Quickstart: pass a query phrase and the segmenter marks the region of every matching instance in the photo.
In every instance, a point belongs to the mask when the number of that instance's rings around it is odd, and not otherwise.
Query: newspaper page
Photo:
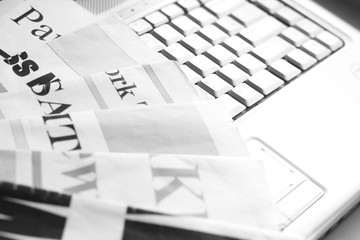
[[[47,43],[43,43],[39,47],[28,50],[23,49],[15,52],[10,50],[7,44],[1,45],[0,52],[0,57],[4,60],[0,62],[0,93],[20,90],[28,87],[32,84],[37,83],[50,86],[54,91],[58,89],[65,79],[71,79],[97,72],[102,72],[109,69],[126,67],[138,64],[146,64],[157,61],[166,60],[162,55],[154,51],[147,46],[142,41],[130,28],[117,17],[114,15],[100,21],[51,41]]]
[[[16,53],[38,47],[45,42],[53,40],[73,31],[86,26],[96,21],[98,18],[77,4],[72,0],[29,0],[23,1],[15,0],[3,0],[6,7],[6,9],[0,11],[0,13],[4,11],[0,18],[0,29],[2,36],[0,39],[0,45],[5,48],[5,46],[8,52]]]
[[[2,136],[0,140],[0,149],[6,149],[57,150],[64,151],[82,150],[87,151],[147,153],[162,153],[208,155],[243,156],[247,151],[241,136],[234,123],[220,103],[213,101],[199,101],[192,103],[166,104],[97,111],[77,112],[66,114],[58,114],[15,119],[4,119],[0,121],[0,131]]]
[[[8,12],[20,4],[24,2],[24,0],[0,0],[0,17]]]
[[[134,206],[177,215],[187,215],[213,219],[240,224],[271,228],[278,228],[275,224],[275,207],[269,192],[263,166],[261,161],[243,157],[196,156],[186,155],[160,154],[155,155],[147,154],[101,153],[80,153],[76,152],[66,153],[53,151],[47,152],[31,151],[0,151],[0,164],[3,169],[7,169],[6,173],[0,175],[0,180],[9,181],[28,186],[94,198],[113,200],[123,202]]]
[[[190,102],[201,100],[199,96],[182,71],[176,63],[171,61],[162,61],[150,64],[135,65],[130,67],[113,69],[83,77],[78,77],[74,79],[64,79],[58,89],[47,88],[45,84],[37,82],[29,84],[30,88],[14,92],[0,94],[0,118],[14,118],[25,117],[35,115],[41,115],[62,114],[79,111],[120,108],[139,105],[149,105],[169,103]]]
[[[95,240],[105,239],[110,240],[133,240],[188,239],[227,240],[231,239],[276,240],[300,240],[305,238],[285,234],[280,231],[223,222],[188,216],[171,216],[158,212],[132,207],[123,203],[105,200],[97,200],[85,198],[75,195],[68,195],[39,189],[35,189],[20,185],[3,182],[0,186],[0,214],[7,217],[0,219],[0,236],[9,239],[49,239],[76,240],[80,239]]]

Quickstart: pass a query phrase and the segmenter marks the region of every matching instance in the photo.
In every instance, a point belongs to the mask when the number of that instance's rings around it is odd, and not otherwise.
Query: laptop
[[[358,30],[313,1],[269,0],[125,0],[116,2],[121,6],[117,13],[149,46],[167,58],[178,62],[186,75],[196,88],[206,98],[221,102],[234,120],[253,157],[263,160],[267,171],[271,191],[280,211],[279,227],[282,231],[303,236],[307,239],[324,239],[331,230],[359,205],[360,193],[360,179],[359,175],[360,153],[358,145],[360,141],[360,59],[357,53],[360,51],[360,35]],[[95,1],[77,1],[90,10],[95,11],[88,2]],[[101,5],[105,10],[111,7]]]

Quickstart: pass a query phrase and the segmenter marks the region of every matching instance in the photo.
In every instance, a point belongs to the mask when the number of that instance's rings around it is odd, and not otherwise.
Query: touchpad
[[[270,191],[281,213],[280,226],[282,229],[289,225],[294,220],[319,199],[324,195],[324,189],[307,175],[299,170],[286,159],[269,146],[259,139],[252,138],[245,142],[252,157],[263,161],[269,185]]]

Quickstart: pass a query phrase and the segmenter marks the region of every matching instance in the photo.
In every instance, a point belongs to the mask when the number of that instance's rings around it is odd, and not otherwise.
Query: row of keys
[[[198,63],[204,57],[199,57],[200,60],[192,60],[196,55],[203,54],[208,58],[221,67],[234,61],[239,62],[241,68],[244,67],[246,72],[253,74],[262,68],[265,68],[264,64],[269,65],[279,59],[282,58],[296,48],[288,42],[288,38],[282,35],[273,37],[254,48],[238,36],[233,36],[226,39],[219,45],[212,46],[211,42],[202,35],[193,34],[183,39],[180,43],[174,44],[164,49],[163,54],[172,60],[178,61],[181,64],[185,63],[190,60],[194,70],[199,74],[204,77],[212,73],[211,69],[217,70],[213,63],[209,64],[210,62],[206,60],[201,66],[197,67]],[[336,50],[342,46],[342,41],[325,30],[319,34],[319,39],[325,42],[324,36],[328,36],[327,42],[328,48],[316,38],[316,40],[304,36],[305,42],[299,47],[302,51],[319,61],[331,54],[332,50]],[[288,56],[291,60],[296,59],[297,65],[300,69],[305,70],[312,65],[313,60],[301,52],[299,56],[296,51]],[[293,27],[291,30],[298,33],[298,36],[304,35]],[[255,59],[251,56],[243,55],[249,52],[257,58]],[[306,61],[297,61],[297,58],[306,59]],[[283,33],[289,36],[287,28]],[[258,59],[263,63],[259,63]],[[222,36],[217,34],[217,37]]]
[[[294,64],[308,68],[317,62],[317,60],[299,49],[295,49],[282,59],[277,60],[266,68],[262,68],[253,75],[249,75],[238,66],[241,66],[234,63],[225,66],[204,78],[203,78],[198,75],[198,78],[192,82],[195,83],[210,95],[222,102],[231,102],[232,104],[223,107],[229,108],[230,117],[234,117],[246,109],[257,103],[267,95],[271,93],[280,87],[286,82],[291,80],[301,74],[301,70],[293,65]],[[186,66],[182,66],[188,68],[183,72],[191,71],[191,65]],[[248,54],[246,55],[249,60],[252,56]],[[285,59],[291,60],[293,64],[291,64],[287,61]]]
[[[202,80],[197,84],[203,89],[217,98],[216,100],[221,102],[231,117],[234,117],[263,99],[267,95],[273,92],[284,84],[284,80],[288,81],[301,73],[301,71],[288,62],[282,59],[280,59],[271,65],[268,70],[263,70],[252,76],[247,75],[235,66],[231,64],[226,66],[223,70],[218,71],[216,76],[214,73]],[[233,88],[229,83],[228,76],[233,76],[239,78],[239,82]],[[224,69],[229,67],[229,71]]]
[[[150,14],[144,18],[129,25],[140,35],[153,29],[153,27],[157,27],[180,16],[184,17],[172,23],[172,26],[182,34],[186,36],[196,31],[201,27],[215,22],[217,18],[208,11],[210,11],[217,16],[221,16],[225,13],[231,12],[229,6],[234,7],[230,17],[226,16],[215,23],[221,30],[231,35],[237,33],[244,25],[247,26],[265,16],[267,14],[252,4],[250,4],[245,1],[232,0],[224,1],[215,0],[207,2],[204,6],[207,10],[200,7],[200,3],[195,0],[184,0],[174,4],[168,5],[161,10]],[[274,15],[291,26],[294,26],[301,31],[313,38],[323,29],[308,19],[305,18],[299,13],[276,0],[271,1],[256,1],[257,5],[269,13],[274,13]],[[253,44],[257,45],[263,38],[257,35],[262,32],[262,27],[268,24],[258,24],[261,26],[256,26],[251,29],[244,32],[244,38]],[[276,31],[278,26],[272,26],[270,31]],[[341,45],[339,41],[335,40],[337,45]],[[173,41],[166,42],[168,46]],[[327,41],[329,36],[324,36]],[[188,13],[186,17],[181,15]],[[273,25],[276,25],[273,20]],[[169,30],[170,32],[174,33],[173,31]]]
[[[238,57],[221,45],[217,45],[212,47],[203,54],[196,56],[178,43],[172,45],[166,48],[162,53],[171,60],[176,60],[181,64],[185,63],[194,71],[202,77],[206,77],[211,74],[230,63],[232,63],[248,74],[253,75],[280,59],[284,58],[302,70],[306,70],[320,60],[332,52],[319,43],[314,40],[310,40],[303,45],[303,48],[296,48],[279,37],[274,37],[268,41],[253,50],[251,54],[247,53]],[[272,51],[275,49],[280,51]]]
[[[255,5],[243,0],[200,0],[182,0],[181,3],[171,4],[162,9],[141,19],[149,24],[145,30],[131,26],[150,47],[160,52],[169,59],[174,60],[181,64],[182,69],[198,91],[205,90],[202,94],[210,98],[226,103],[226,107],[233,117],[262,100],[266,96],[314,65],[338,49],[342,47],[343,43],[340,39],[297,12],[277,0],[255,0]]]
[[[264,11],[252,4],[247,3],[246,1],[232,0],[215,0],[207,2],[203,7],[199,7],[200,5],[198,1],[194,0],[185,0],[192,3],[183,4],[180,0],[177,4],[172,4],[165,7],[159,11],[154,12],[148,15],[143,19],[134,22],[129,25],[136,32],[141,35],[163,24],[182,16],[186,13],[189,18],[202,27],[215,22],[220,17],[224,17],[231,13],[232,19],[235,19],[244,26],[248,26],[267,15]],[[279,11],[278,17],[287,22],[295,21],[300,15],[290,9],[290,8],[284,6]],[[265,7],[266,11],[274,8],[269,7]],[[265,4],[259,4],[263,9]]]
[[[216,74],[212,74],[200,81],[198,85],[206,91],[215,97],[219,97],[224,94],[228,93],[240,102],[249,108],[251,106],[264,97],[264,96],[269,94],[284,84],[284,81],[279,78],[267,70],[263,70],[248,79],[247,84],[241,83],[234,87],[229,84]],[[247,89],[250,86],[257,91],[247,90]],[[246,88],[246,91],[243,89]],[[245,92],[246,94],[242,93]]]
[[[182,39],[183,37],[198,31],[203,26],[213,23],[226,34],[231,35],[238,33],[240,30],[240,35],[251,44],[256,45],[260,44],[263,40],[275,35],[285,26],[271,16],[250,28],[244,29],[244,25],[247,26],[251,22],[258,20],[266,15],[262,10],[251,4],[246,3],[242,3],[240,8],[234,11],[231,16],[225,16],[217,21],[215,17],[203,8],[197,8],[189,12],[188,16],[180,16],[185,11],[177,5],[173,4],[164,8],[168,14],[170,19],[179,18],[172,21],[170,27],[168,26],[155,31],[155,35],[160,39],[162,44],[157,43],[147,35],[145,41],[150,43],[156,50],[163,49],[164,45],[169,45]],[[303,43],[308,37],[320,36],[315,38],[327,47],[334,51],[343,45],[340,40],[331,34],[323,30],[320,26],[305,18],[294,10],[283,5],[274,15],[296,28],[289,28],[282,32],[282,36],[297,46]],[[139,35],[152,29],[152,25],[155,27],[168,21],[168,19],[163,13],[155,12],[145,17],[148,21],[146,29],[142,30],[137,27],[144,24],[145,20],[141,19],[134,23],[130,24]],[[226,37],[216,28],[212,26],[203,30],[199,33],[204,35],[215,45],[220,39]],[[268,10],[278,8],[271,8],[264,3],[257,1],[257,4]],[[218,34],[223,35],[218,38],[214,38]],[[213,3],[213,0],[207,4]]]
[[[290,81],[301,73],[301,69],[305,68],[306,69],[318,62],[313,58],[302,51],[298,49],[294,50],[285,57],[288,61],[280,59],[268,66],[268,70],[280,78],[285,81]],[[244,67],[241,68],[240,61],[227,65],[221,68],[215,67],[212,73],[208,73],[210,74],[215,73],[225,81],[232,86],[236,86],[250,78],[251,75],[244,71]],[[191,83],[195,84],[204,78],[201,75],[195,72],[191,65],[181,65],[182,69],[188,77]],[[255,61],[257,60],[250,55],[245,55],[243,59],[249,58]],[[266,68],[264,65],[259,65],[258,72]],[[288,63],[291,62],[292,64]]]
[[[212,44],[218,44],[230,36],[226,32],[233,34],[235,31],[240,30],[239,35],[249,43],[256,46],[273,36],[277,35],[287,28],[284,24],[272,17],[268,16],[264,17],[253,24],[246,28],[238,23],[233,24],[235,20],[228,18],[223,20],[216,24],[208,25],[204,27],[196,23],[187,16],[181,16],[171,21],[173,22],[164,24],[154,29],[153,34],[158,40],[167,46],[179,41],[185,37],[196,32]],[[225,29],[225,33],[222,29]]]
[[[193,71],[200,77],[196,78],[199,80],[203,77],[206,77],[218,71],[218,73],[225,81],[234,86],[244,81],[250,76],[254,75],[264,69],[268,68],[277,76],[286,81],[290,80],[301,73],[301,70],[305,70],[317,63],[316,59],[300,49],[294,49],[284,56],[284,59],[278,59],[268,66],[266,65],[250,54],[246,54],[238,58],[230,64],[226,65],[222,68],[210,59],[204,55],[200,55],[193,58],[187,63],[187,67]],[[194,74],[188,74],[193,77],[194,77]],[[191,73],[188,69],[187,73]]]
[[[199,35],[193,34],[185,38],[180,34],[169,26],[168,25],[164,25],[155,32],[156,38],[149,34],[141,36],[144,42],[157,51],[163,50],[166,46],[162,42],[168,43],[168,44],[180,41],[182,39],[182,45],[193,54],[197,55],[202,53],[212,47],[212,44],[216,44],[223,41],[222,45],[229,51],[238,56],[251,50],[252,46],[247,43],[239,37],[235,36],[230,37],[213,25],[211,25],[199,32]],[[294,45],[301,48],[319,61],[330,54],[330,50],[334,51],[342,46],[342,41],[329,32],[325,31],[320,32],[315,38],[318,41],[310,40],[305,34],[294,28],[290,27],[279,33],[281,37]],[[287,53],[292,47],[285,41],[277,37],[275,37],[256,47],[253,51],[258,57],[268,64],[276,59],[281,57]],[[161,31],[166,31],[166,34],[162,34]],[[176,58],[172,58],[172,60],[179,60]],[[161,37],[164,35],[168,37],[165,38]],[[166,52],[171,51],[172,48]],[[188,51],[182,51],[185,53]]]

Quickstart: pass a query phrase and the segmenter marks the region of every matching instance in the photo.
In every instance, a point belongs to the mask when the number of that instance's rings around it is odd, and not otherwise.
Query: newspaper
[[[305,239],[298,236],[292,236],[279,231],[228,223],[201,218],[182,216],[172,216],[157,212],[132,207],[120,202],[83,198],[76,195],[71,196],[39,189],[34,189],[24,186],[5,182],[0,185],[0,215],[7,217],[0,219],[0,236],[9,239],[49,239],[76,240],[80,239],[95,240],[105,239],[110,240],[130,240],[189,239],[225,240],[230,239],[277,240],[296,240]]]
[[[7,149],[56,150],[63,151],[81,150],[88,151],[117,152],[148,153],[162,153],[208,155],[243,156],[248,153],[241,137],[234,123],[220,104],[215,101],[199,101],[194,103],[164,104],[149,106],[140,106],[128,108],[97,111],[77,112],[66,114],[58,114],[15,119],[4,119],[0,121],[0,131],[2,135],[0,139],[0,149]]]
[[[190,102],[200,100],[199,96],[182,71],[176,63],[171,61],[162,61],[151,64],[136,65],[129,67],[109,70],[84,77],[78,77],[74,79],[65,79],[58,88],[46,88],[46,85],[40,84],[32,84],[29,89],[0,94],[0,118],[16,118],[37,115],[65,114],[70,112],[92,110],[119,108],[138,105],[148,105],[183,102]]]
[[[67,153],[51,151],[47,152],[31,151],[0,151],[0,164],[5,171],[1,171],[0,180],[13,182],[33,187],[72,194],[76,194],[90,198],[97,198],[124,202],[133,206],[179,215],[189,215],[235,223],[275,229],[276,214],[274,205],[268,189],[262,162],[244,157],[195,156],[185,155],[161,154],[154,155],[150,154],[98,153],[83,153],[75,152]]]
[[[97,20],[98,18],[86,10],[81,7],[72,0],[28,0],[24,1],[14,0],[5,0],[0,6],[5,5],[4,9],[0,11],[2,14],[0,18],[0,29],[2,36],[0,39],[0,46],[6,47],[7,51],[15,53],[37,47],[48,41],[59,38],[63,35],[78,29],[84,27]]]
[[[0,0],[0,17],[5,14],[9,11],[17,6],[22,3],[23,3],[24,0]]]
[[[5,43],[0,46],[0,58],[4,59],[0,63],[0,93],[24,89],[36,83],[46,85],[57,90],[65,79],[74,79],[80,76],[85,76],[97,72],[102,72],[109,69],[126,67],[138,64],[146,64],[158,61],[165,60],[165,57],[149,48],[132,30],[115,15],[113,15],[102,20],[56,39],[42,44],[38,47],[27,50],[23,48],[19,51],[11,51],[10,43]],[[3,37],[8,41],[12,41],[10,37]]]

